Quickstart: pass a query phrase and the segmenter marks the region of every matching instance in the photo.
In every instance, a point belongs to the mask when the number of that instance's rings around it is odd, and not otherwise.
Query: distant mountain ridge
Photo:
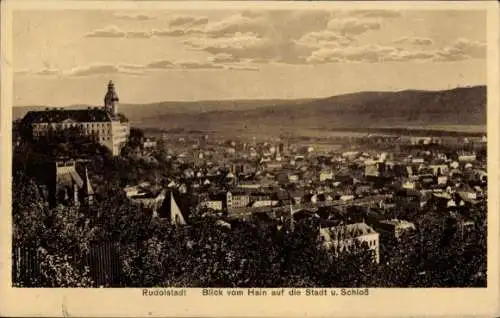
[[[195,128],[199,130],[244,129],[279,128],[283,130],[304,129],[360,128],[406,127],[410,125],[424,127],[486,125],[487,86],[475,86],[438,91],[409,90],[394,92],[360,92],[329,97],[291,100],[237,100],[178,102],[164,102],[145,104],[121,104],[120,109],[134,124],[144,127],[165,129],[184,128]],[[13,118],[20,118],[29,110],[42,110],[46,107],[14,107]],[[86,105],[72,107],[88,107]]]

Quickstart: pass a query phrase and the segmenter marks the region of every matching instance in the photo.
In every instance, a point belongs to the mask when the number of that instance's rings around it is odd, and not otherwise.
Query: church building
[[[90,107],[83,109],[48,108],[43,111],[31,111],[26,114],[22,121],[23,125],[29,128],[33,138],[36,139],[47,135],[50,130],[61,130],[73,128],[79,128],[85,135],[93,137],[99,143],[109,149],[114,156],[120,155],[121,150],[126,143],[130,134],[130,124],[127,118],[118,112],[118,107],[119,99],[115,89],[114,83],[110,80],[104,99],[104,107]]]

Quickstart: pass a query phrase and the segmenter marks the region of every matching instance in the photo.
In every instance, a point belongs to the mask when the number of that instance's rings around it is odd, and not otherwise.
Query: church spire
[[[85,167],[84,174],[84,179],[83,192],[84,200],[85,200],[87,204],[92,204],[94,193],[94,191],[92,187],[89,179],[87,167]]]
[[[105,110],[115,116],[118,114],[118,105],[119,99],[117,94],[115,90],[115,86],[113,82],[113,81],[110,80],[108,84],[107,92],[104,99],[104,104]]]

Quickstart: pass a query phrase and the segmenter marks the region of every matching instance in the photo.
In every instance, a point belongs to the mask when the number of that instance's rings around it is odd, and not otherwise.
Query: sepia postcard
[[[0,316],[153,317],[248,317],[335,316],[346,317],[457,316],[492,317],[500,315],[499,221],[499,11],[497,2],[324,2],[307,1],[2,1],[1,6],[1,125]]]

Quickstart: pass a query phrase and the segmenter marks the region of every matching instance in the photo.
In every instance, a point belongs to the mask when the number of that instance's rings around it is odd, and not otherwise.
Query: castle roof
[[[31,124],[36,123],[61,123],[65,121],[84,122],[109,122],[114,120],[113,116],[103,108],[91,108],[87,109],[51,109],[43,111],[31,111],[27,113],[23,119],[24,124],[25,123]]]

